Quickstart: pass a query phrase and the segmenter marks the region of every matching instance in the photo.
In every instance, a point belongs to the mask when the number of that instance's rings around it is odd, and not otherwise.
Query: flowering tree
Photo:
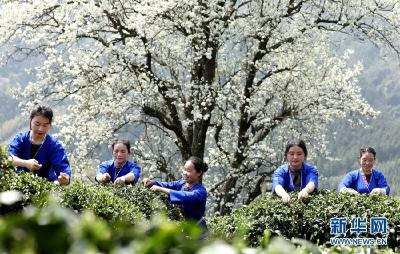
[[[38,79],[21,93],[27,102],[35,100],[69,101],[66,113],[61,120],[61,133],[66,143],[74,146],[74,157],[85,162],[98,143],[106,143],[123,130],[136,130],[135,154],[146,170],[160,172],[169,179],[177,178],[178,166],[191,155],[205,157],[212,169],[206,184],[215,202],[215,210],[223,214],[229,212],[234,204],[247,203],[260,194],[260,186],[282,160],[282,146],[289,138],[300,137],[321,151],[325,151],[325,125],[338,118],[348,119],[356,123],[365,118],[377,114],[360,95],[357,78],[362,69],[362,65],[347,66],[348,53],[339,56],[330,50],[329,38],[338,33],[375,43],[399,52],[399,4],[394,0],[274,0],[270,1],[256,0],[196,0],[135,0],[118,1],[108,0],[65,1],[61,0],[24,1],[1,0],[0,41],[8,53],[1,58],[3,62],[38,54],[44,56],[44,63],[36,69]]]

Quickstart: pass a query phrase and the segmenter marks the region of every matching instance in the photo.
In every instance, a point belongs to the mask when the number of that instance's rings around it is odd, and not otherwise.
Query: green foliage
[[[19,214],[16,216],[9,216],[2,220],[0,220],[0,248],[1,252],[5,251],[15,253],[63,253],[62,249],[66,249],[69,244],[70,246],[70,237],[67,232],[68,224],[68,217],[71,217],[66,210],[57,208],[51,211],[44,210],[43,213],[39,213],[31,208],[26,210],[23,217]]]
[[[170,219],[175,220],[181,220],[182,216],[178,207],[170,205],[167,200],[163,195],[153,193],[140,187],[104,185],[87,182],[74,181],[69,185],[64,187],[55,185],[40,177],[25,173],[17,173],[11,170],[0,179],[0,191],[12,190],[16,190],[23,193],[23,200],[15,207],[11,210],[19,210],[23,207],[32,204],[42,207],[47,204],[50,196],[55,196],[63,206],[68,207],[78,212],[90,209],[99,216],[108,220],[125,220],[133,223],[142,217],[150,218],[152,214],[161,212],[167,214]]]
[[[46,180],[42,178],[34,176],[33,174],[17,173],[14,168],[10,160],[6,155],[6,150],[0,146],[0,191],[12,190],[16,190],[20,191],[23,195],[22,199],[19,203],[9,207],[1,206],[0,209],[1,214],[20,210],[25,206],[33,203],[39,206],[43,206],[47,201],[49,193],[51,189],[51,184]]]
[[[388,221],[390,232],[388,238],[388,243],[389,247],[400,247],[400,198],[377,196],[373,197],[366,195],[353,195],[340,193],[329,191],[324,191],[319,194],[312,196],[306,204],[295,201],[289,206],[285,205],[278,197],[269,195],[259,197],[248,206],[237,210],[229,216],[217,217],[208,220],[211,230],[215,236],[230,239],[241,238],[251,245],[256,246],[262,243],[265,231],[269,231],[273,235],[279,235],[288,238],[303,238],[319,244],[324,244],[329,241],[330,236],[330,219],[337,217],[345,217],[349,219],[355,217],[369,218],[374,217],[386,217]],[[295,193],[292,193],[292,199],[296,200]],[[366,235],[369,238],[374,236]]]
[[[208,222],[211,228],[207,241],[200,241],[204,236],[197,225],[184,222],[169,221],[161,215],[168,211],[169,219],[181,219],[176,207],[167,207],[162,197],[137,186],[119,186],[94,184],[76,181],[65,187],[55,185],[31,174],[16,173],[9,160],[4,156],[4,150],[0,150],[0,173],[0,191],[17,190],[22,193],[22,200],[13,205],[0,205],[0,253],[7,253],[175,253],[262,253],[266,254],[279,253],[354,253],[368,253],[365,249],[358,247],[319,247],[305,240],[300,239],[284,240],[272,236],[279,235],[289,238],[296,236],[322,243],[321,239],[326,240],[330,218],[341,216],[384,216],[389,219],[390,227],[396,230],[390,235],[392,243],[398,244],[398,232],[400,217],[400,204],[398,199],[381,197],[351,196],[329,192],[313,196],[307,205],[295,202],[290,208],[282,204],[279,199],[270,196],[257,198],[250,206],[238,210],[230,216],[209,218]],[[380,250],[373,248],[374,253],[392,253],[390,249]],[[215,238],[225,238],[229,242],[234,242],[233,246],[220,241]],[[310,207],[323,207],[324,209],[310,209]],[[250,249],[247,243],[258,247]],[[57,200],[60,207],[51,200]],[[29,205],[40,206],[35,208]]]
[[[22,210],[22,208],[31,204],[41,207],[48,203],[50,197],[55,197],[64,206],[72,209],[78,212],[82,212],[87,209],[91,210],[97,215],[109,221],[121,220],[128,221],[133,224],[145,217],[149,219],[153,213],[166,213],[171,220],[181,220],[182,216],[178,207],[170,205],[164,195],[153,193],[138,186],[134,187],[130,186],[116,186],[112,185],[94,184],[89,182],[73,181],[69,186],[59,186],[49,182],[45,179],[28,173],[20,172],[16,172],[10,161],[6,157],[4,150],[0,150],[0,167],[2,174],[0,178],[0,191],[15,190],[20,192],[24,195],[21,201],[11,206],[0,206],[0,214],[5,214],[10,212]]]
[[[50,205],[39,209],[31,207],[21,213],[9,215],[0,219],[0,252],[17,253],[108,253],[112,251],[130,253],[194,253],[202,246],[198,240],[200,229],[192,224],[188,223],[176,223],[168,222],[164,219],[158,221],[154,220],[149,223],[143,223],[134,227],[127,221],[121,221],[117,224],[110,224],[89,212],[85,212],[78,216],[70,210],[62,207]]]
[[[94,211],[97,215],[107,220],[122,220],[134,223],[142,218],[142,214],[138,206],[131,204],[122,198],[115,195],[106,188],[89,183],[79,182],[75,182],[63,188],[61,205],[71,208],[76,211],[81,212],[87,209]]]
[[[50,192],[55,185],[49,182],[45,178],[35,176],[35,175],[22,172],[14,172],[15,170],[6,172],[0,180],[1,184],[0,191],[12,190],[16,190],[20,191],[23,195],[23,200],[21,205],[24,206],[34,203],[38,206],[42,206],[46,204]]]
[[[139,184],[132,187],[123,186],[119,186],[115,187],[111,185],[108,185],[108,190],[117,196],[122,198],[132,205],[136,205],[138,207],[142,214],[144,214],[146,218],[150,218],[154,214],[164,213],[167,214],[169,219],[176,220],[181,220],[183,217],[179,208],[175,205],[169,203],[166,195],[159,193],[155,193],[148,190],[142,187]]]
[[[8,159],[6,155],[7,153],[5,148],[1,146],[0,147],[0,176],[4,175],[5,172],[13,170],[14,167],[13,167],[11,162],[10,159]]]
[[[290,241],[280,238],[266,239],[264,245],[256,248],[250,248],[245,245],[236,244],[230,245],[215,239],[199,240],[200,230],[196,225],[185,222],[178,223],[165,220],[165,218],[159,217],[143,223],[139,223],[133,226],[128,221],[121,221],[117,223],[107,223],[104,219],[99,218],[90,211],[86,211],[81,214],[77,214],[66,208],[51,204],[42,208],[29,207],[21,213],[12,214],[5,217],[0,217],[0,253],[123,253],[141,253],[145,254],[172,253],[190,254],[195,253],[203,254],[212,253],[232,253],[243,254],[247,253],[262,254],[295,254],[318,253],[340,254],[363,253],[395,253],[389,249],[381,250],[375,248],[338,246],[333,248],[319,247],[305,240],[297,239]]]

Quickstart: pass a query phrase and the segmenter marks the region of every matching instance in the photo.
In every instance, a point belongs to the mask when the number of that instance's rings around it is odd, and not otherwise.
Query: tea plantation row
[[[217,216],[206,218],[210,229],[206,240],[198,241],[200,232],[199,227],[183,222],[178,208],[167,203],[165,196],[156,194],[137,186],[117,187],[78,181],[73,181],[69,186],[61,187],[48,182],[31,174],[16,173],[1,149],[0,154],[0,192],[15,190],[22,193],[21,200],[12,204],[0,204],[0,253],[11,253],[123,253],[292,253],[372,253],[396,253],[400,248],[400,200],[396,197],[371,197],[364,195],[347,195],[325,191],[311,197],[307,204],[295,202],[290,206],[283,205],[277,197],[269,195],[261,196],[248,206],[240,208],[228,216]],[[359,218],[383,217],[387,218],[389,231],[387,236],[363,234],[359,237],[387,237],[388,246],[358,247],[331,247],[326,243],[334,236],[330,234],[330,219],[336,217]],[[271,240],[269,236],[280,236]],[[346,237],[355,237],[347,233]]]

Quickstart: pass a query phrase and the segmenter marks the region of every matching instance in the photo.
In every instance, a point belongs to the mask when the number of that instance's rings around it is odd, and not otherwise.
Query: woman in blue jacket
[[[127,184],[136,183],[140,177],[140,173],[141,169],[137,164],[129,160],[130,150],[131,146],[129,140],[120,139],[116,139],[112,145],[112,153],[113,159],[104,162],[99,165],[95,179],[96,181],[104,183],[111,182],[115,184]]]
[[[376,151],[372,147],[360,148],[359,159],[360,167],[358,170],[354,170],[348,173],[342,180],[339,184],[338,189],[340,192],[355,193],[366,193],[372,195],[389,195],[390,188],[383,173],[376,169],[372,169],[376,158]]]
[[[153,181],[147,178],[143,178],[143,185],[152,191],[157,192],[161,192],[167,194],[171,203],[180,205],[183,214],[186,219],[195,221],[204,228],[207,228],[204,218],[205,210],[206,206],[207,192],[205,188],[202,184],[202,178],[204,173],[208,170],[208,166],[199,157],[191,156],[186,162],[182,171],[183,180],[177,181],[167,182]]]
[[[64,149],[58,140],[48,134],[53,118],[53,112],[51,108],[44,106],[36,105],[30,115],[30,130],[16,135],[11,142],[9,146],[9,153],[12,158],[13,164],[17,169],[19,171],[31,172],[52,182],[63,185],[69,184],[71,175],[71,170],[67,156]]]
[[[272,182],[272,191],[276,193],[281,198],[284,203],[290,203],[291,199],[288,192],[298,191],[298,200],[302,201],[308,198],[310,193],[314,191],[318,186],[318,170],[312,165],[305,162],[308,153],[304,141],[300,140],[295,140],[287,144],[285,150],[285,158],[288,162],[274,171]]]

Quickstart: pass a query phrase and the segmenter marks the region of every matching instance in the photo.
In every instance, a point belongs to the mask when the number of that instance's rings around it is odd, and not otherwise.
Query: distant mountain
[[[337,122],[331,126],[331,132],[336,132],[336,139],[331,137],[329,149],[332,157],[337,160],[331,161],[324,158],[319,158],[316,163],[320,171],[321,177],[320,188],[336,189],[338,183],[347,171],[359,168],[357,157],[361,146],[370,146],[375,148],[377,152],[377,160],[375,167],[383,171],[391,187],[391,195],[400,195],[400,178],[398,144],[400,140],[400,109],[400,73],[399,69],[400,65],[400,60],[395,56],[389,56],[384,60],[380,55],[379,50],[372,46],[354,42],[349,46],[355,48],[355,53],[352,61],[361,60],[364,66],[364,70],[359,80],[363,95],[372,106],[381,112],[379,116],[375,119],[369,120],[369,128],[351,128],[344,122]]]
[[[5,66],[0,67],[0,101],[1,105],[0,110],[0,144],[7,144],[12,136],[24,127],[27,126],[26,116],[23,116],[18,106],[20,102],[15,97],[15,93],[23,88],[30,82],[35,80],[33,73],[29,74],[25,70],[35,66],[36,66],[39,61],[36,59],[31,59],[21,62],[11,62]]]
[[[0,73],[0,91],[2,91],[0,94],[0,101],[1,105],[0,110],[0,144],[5,144],[10,136],[14,135],[16,130],[21,126],[23,121],[19,113],[18,106],[18,100],[14,99],[12,94],[14,89],[18,88],[18,84],[13,81],[10,77],[7,77],[4,73]]]

